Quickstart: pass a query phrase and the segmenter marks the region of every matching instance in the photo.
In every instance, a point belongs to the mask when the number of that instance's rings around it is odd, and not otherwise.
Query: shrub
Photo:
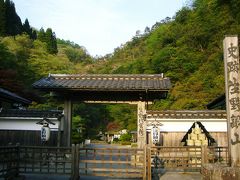
[[[119,140],[123,142],[127,141],[131,141],[132,137],[131,134],[123,134],[121,135]]]

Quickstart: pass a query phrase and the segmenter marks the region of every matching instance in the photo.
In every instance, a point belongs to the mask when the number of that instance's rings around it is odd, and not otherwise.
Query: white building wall
[[[152,129],[152,127],[150,124],[154,124],[154,122],[159,122],[163,125],[160,126],[160,131],[163,132],[187,132],[193,124],[193,123],[197,121],[201,122],[208,132],[226,132],[227,130],[227,123],[226,119],[156,119],[158,120],[149,118],[147,120],[147,124],[149,124],[146,129]]]
[[[0,130],[29,130],[40,131],[42,126],[38,124],[35,124],[41,120],[43,119],[41,118],[32,118],[28,119],[24,118],[19,118],[0,117]],[[54,125],[50,124],[49,126],[52,131],[57,131],[58,129],[59,121],[55,118],[49,118],[49,120],[56,124]]]

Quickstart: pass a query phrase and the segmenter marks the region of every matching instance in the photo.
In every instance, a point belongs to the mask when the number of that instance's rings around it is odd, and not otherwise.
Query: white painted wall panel
[[[160,127],[160,131],[163,132],[187,132],[196,120],[192,119],[162,119],[154,120],[149,119],[146,121],[150,121],[149,120],[153,122],[156,121],[161,123],[163,125],[161,126]],[[227,130],[227,124],[226,120],[222,119],[198,119],[197,121],[201,122],[208,132],[226,132]],[[151,129],[151,126],[148,126],[147,129]]]
[[[41,120],[37,119],[20,119],[0,119],[0,130],[35,130],[40,131],[42,126],[37,124],[36,123]],[[49,126],[53,131],[58,129],[58,125],[59,121],[55,120],[50,120],[55,123],[55,125],[51,125],[51,123]]]

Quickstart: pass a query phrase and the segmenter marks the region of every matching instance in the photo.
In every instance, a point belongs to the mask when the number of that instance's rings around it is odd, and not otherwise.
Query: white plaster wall
[[[41,119],[8,119],[4,119],[0,118],[0,130],[35,130],[40,131],[42,126],[37,124],[35,124],[41,120]],[[55,123],[55,125],[51,125],[50,123],[49,127],[52,129],[50,130],[57,131],[58,129],[58,125],[59,121],[56,119],[50,119],[51,121]]]
[[[226,132],[227,130],[227,124],[226,120],[222,119],[200,119],[196,120],[188,119],[160,119],[162,120],[157,120],[158,123],[159,122],[163,125],[161,126],[160,127],[160,131],[163,132],[187,132],[193,124],[196,121],[200,121],[206,129],[207,131],[212,132]],[[148,126],[147,129],[151,129],[152,127],[153,126]],[[152,118],[152,121],[153,123],[154,121],[156,122],[156,120],[153,120]],[[147,120],[151,120],[151,119],[150,119]]]

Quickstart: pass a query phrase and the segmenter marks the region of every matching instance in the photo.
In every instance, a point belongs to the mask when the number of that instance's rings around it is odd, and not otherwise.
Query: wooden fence
[[[71,174],[72,172],[72,163],[74,156],[74,152],[73,154],[72,148],[62,147],[42,147],[24,146],[20,146],[19,149],[19,172],[24,173],[31,173],[52,174]]]
[[[155,173],[159,173],[161,169],[168,170],[167,171],[180,169],[185,171],[188,170],[193,170],[200,171],[203,163],[213,163],[217,162],[222,164],[229,165],[228,147],[209,147],[205,146],[201,147],[166,147],[162,146],[156,147],[146,147],[145,149],[129,148],[93,148],[81,147],[78,145],[72,145],[72,147],[54,147],[18,146],[0,147],[0,177],[6,177],[15,176],[22,173],[58,174],[62,174],[69,175],[74,180],[82,176],[102,176],[128,178],[136,178],[151,179],[154,172]]]
[[[50,174],[63,174],[71,176],[71,179],[77,179],[81,176],[100,176],[134,178],[141,178],[146,176],[146,164],[145,166],[146,158],[145,152],[143,149],[127,148],[84,148],[77,145],[72,145],[72,147],[50,147],[28,146],[18,146],[0,147],[0,177],[7,177],[11,174],[15,176],[21,173]]]
[[[6,177],[17,176],[19,172],[19,154],[18,147],[13,147],[9,146],[11,147],[0,147],[0,177]]]
[[[73,170],[73,163],[75,156],[75,145],[71,148],[65,147],[53,147],[31,146],[10,146],[6,147],[0,147],[0,177],[8,178],[14,176],[16,176],[21,173],[26,173],[49,174],[69,174],[72,178],[75,172]]]
[[[202,165],[208,163],[220,163],[225,165],[229,165],[229,161],[228,148],[226,147],[221,147],[201,146],[203,147],[195,146],[178,146],[174,147],[170,146],[169,147],[161,146],[157,146],[159,147],[155,147],[147,148],[147,162],[148,162],[147,166],[148,170],[147,171],[147,175],[148,179],[151,179],[152,175],[152,173],[161,173],[161,170],[174,171],[178,170],[191,171],[195,170],[196,171],[201,171]]]
[[[209,146],[211,147],[204,147],[204,155],[202,155],[206,157],[203,157],[204,161],[204,163],[219,163],[223,164],[227,166],[230,166],[230,160],[228,152],[228,147],[217,147],[211,146],[213,147]]]
[[[164,166],[164,168],[171,169],[171,168],[174,169],[178,168],[181,169],[199,169],[201,166],[201,147],[190,147],[187,146],[183,147],[155,147],[151,148],[151,157],[152,159],[157,158],[161,160]]]
[[[79,171],[80,175],[99,176],[115,177],[134,178],[141,178],[145,176],[144,173],[145,173],[144,168],[146,167],[145,163],[146,161],[146,157],[145,153],[143,149],[129,148],[78,148],[79,160]]]

